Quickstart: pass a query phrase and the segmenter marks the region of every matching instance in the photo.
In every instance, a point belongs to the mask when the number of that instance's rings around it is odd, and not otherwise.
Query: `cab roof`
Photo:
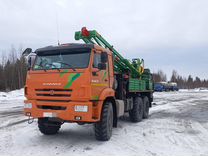
[[[67,44],[62,44],[58,46],[49,46],[37,49],[36,51],[35,49],[35,53],[37,53],[45,51],[59,50],[74,49],[90,49],[94,48],[94,45],[92,44],[86,44],[74,43],[71,43]]]
[[[75,50],[79,50],[78,51],[82,49],[82,50],[85,49],[94,49],[92,48],[99,50],[104,51],[111,55],[112,55],[112,52],[108,49],[106,49],[98,45],[94,44],[90,44],[76,43],[68,43],[66,44],[62,44],[58,46],[49,46],[37,49],[36,51],[35,49],[35,53],[38,54],[39,52],[39,54],[46,51],[51,51],[62,50],[66,50],[68,49],[73,50],[71,49]]]

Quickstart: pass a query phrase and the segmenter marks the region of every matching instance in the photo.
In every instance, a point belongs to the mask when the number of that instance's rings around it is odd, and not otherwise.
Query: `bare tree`
[[[167,77],[165,73],[161,70],[160,69],[157,73],[153,73],[153,78],[154,82],[156,82],[167,81]]]
[[[171,80],[169,81],[173,82],[177,82],[178,76],[178,74],[176,70],[173,70],[172,73]]]

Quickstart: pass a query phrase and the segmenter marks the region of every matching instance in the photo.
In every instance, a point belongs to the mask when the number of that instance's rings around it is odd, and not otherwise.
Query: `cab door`
[[[105,58],[107,59],[105,63],[102,62],[101,55],[101,51],[94,51],[93,55],[92,72],[91,80],[92,92],[92,99],[94,100],[99,99],[99,96],[103,89],[108,88],[109,86],[109,82],[108,61],[108,57]],[[107,53],[106,54],[107,56]]]

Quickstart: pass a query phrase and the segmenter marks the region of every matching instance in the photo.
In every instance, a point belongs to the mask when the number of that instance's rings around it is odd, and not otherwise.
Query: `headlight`
[[[32,107],[32,103],[25,103],[24,106],[24,108],[29,109],[33,108]]]
[[[75,105],[74,109],[76,113],[77,112],[88,112],[88,106]]]

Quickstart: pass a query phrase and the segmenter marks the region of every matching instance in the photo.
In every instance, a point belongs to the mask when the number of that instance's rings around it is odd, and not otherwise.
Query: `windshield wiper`
[[[56,67],[54,68],[49,68],[53,70],[53,69],[57,69],[60,73],[60,69],[58,68],[57,67],[57,66],[51,63],[45,63],[48,65]]]
[[[41,61],[39,64],[35,64],[38,65],[39,67],[43,67],[42,68],[46,73],[46,70],[42,64],[43,59],[44,58],[40,57]]]
[[[57,62],[68,66],[71,67],[72,70],[75,71],[76,71],[75,67],[73,65],[63,62],[59,61]]]
[[[42,66],[44,65],[38,64],[40,65],[36,64],[35,63],[35,67],[36,65],[40,67],[46,72],[46,69]]]

